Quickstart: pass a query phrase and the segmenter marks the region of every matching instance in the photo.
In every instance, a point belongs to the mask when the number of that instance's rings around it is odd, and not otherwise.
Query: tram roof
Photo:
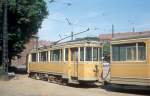
[[[148,33],[143,34],[131,35],[123,37],[116,37],[112,38],[112,41],[119,40],[134,39],[145,38],[150,38],[150,32]]]
[[[71,46],[69,47],[74,46],[80,46],[91,45],[95,46],[93,45],[100,45],[100,42],[95,40],[71,40],[73,41],[69,41],[56,44],[51,46],[52,47],[60,47],[64,46],[62,47],[67,46]]]
[[[145,39],[149,39],[150,37],[150,31],[149,33],[141,34],[134,35],[130,35],[125,37],[118,37],[112,38],[112,43],[114,44],[117,43],[115,44],[123,43],[127,43],[140,42],[144,42]]]
[[[39,51],[40,50],[54,49],[66,48],[75,47],[79,47],[82,46],[80,47],[85,46],[95,46],[99,47],[103,45],[100,44],[103,44],[99,42],[101,41],[95,40],[90,40],[86,39],[88,40],[82,40],[84,39],[80,40],[82,39],[78,40],[74,40],[60,43],[56,43],[55,45],[55,43],[51,45],[47,46],[45,46],[38,48]],[[31,50],[33,51],[38,50],[36,49]]]

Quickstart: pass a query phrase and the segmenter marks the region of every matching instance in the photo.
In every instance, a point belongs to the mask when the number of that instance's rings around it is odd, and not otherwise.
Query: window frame
[[[63,50],[61,49],[52,49],[54,50],[50,50],[50,62],[58,62],[63,61],[63,55],[62,57],[63,53]],[[57,53],[58,57],[56,61],[56,56],[54,56],[54,51],[58,51],[58,55]],[[55,55],[56,55],[56,54],[55,53]],[[54,60],[54,58],[55,58],[55,59]]]
[[[48,52],[48,51],[41,51],[38,53],[39,55],[38,59],[39,57],[39,62],[48,62],[48,57],[49,59]],[[42,52],[43,54],[45,52],[45,58],[41,56]],[[43,60],[43,58],[44,58],[44,59]]]
[[[112,44],[111,47],[111,61],[115,62],[115,61],[119,61],[119,62],[123,61],[124,62],[129,62],[130,61],[135,62],[133,61],[138,62],[136,61],[140,62],[144,61],[144,63],[147,59],[147,44],[144,42],[135,42],[131,43],[126,43],[116,44]],[[145,58],[142,60],[139,59],[139,52],[138,54],[140,45],[138,44],[143,43],[145,48],[145,52],[144,50],[145,54]],[[125,51],[126,55],[126,59],[124,60],[120,60],[120,51],[121,45],[127,46],[125,47],[126,53]],[[127,53],[128,55],[127,50],[129,48],[135,48],[135,59],[133,59],[134,57],[133,56],[131,57],[132,59],[131,60],[127,58]],[[113,56],[114,52],[113,51],[113,47],[117,47],[118,49],[118,53],[117,51],[118,55],[118,58],[115,60],[114,60]],[[128,46],[131,44],[135,44],[135,46]]]
[[[37,62],[39,60],[37,59],[38,53],[31,53],[31,57],[29,58],[31,58],[31,62]],[[35,54],[35,60],[33,60],[33,54]]]

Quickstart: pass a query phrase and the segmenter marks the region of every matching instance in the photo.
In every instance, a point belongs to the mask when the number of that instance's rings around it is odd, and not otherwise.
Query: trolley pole
[[[112,23],[112,38],[114,38],[114,25]]]
[[[3,0],[4,9],[3,12],[3,60],[2,58],[3,69],[7,75],[8,72],[8,36],[7,23],[7,7],[8,1],[7,0]]]

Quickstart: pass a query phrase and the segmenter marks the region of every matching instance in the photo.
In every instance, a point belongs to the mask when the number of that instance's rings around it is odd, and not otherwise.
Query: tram
[[[74,82],[79,83],[89,83],[96,82],[101,80],[100,74],[102,73],[102,59],[101,61],[102,55],[102,45],[99,41],[91,40],[73,40],[75,41],[70,41],[53,45],[36,49],[33,49],[28,56],[28,72],[30,77],[38,79],[47,80],[50,82],[65,83],[70,83]]]
[[[130,36],[129,37],[121,38],[114,38],[111,43],[111,56],[110,73],[110,78],[109,83],[113,84],[128,85],[133,85],[150,87],[150,53],[150,34]]]

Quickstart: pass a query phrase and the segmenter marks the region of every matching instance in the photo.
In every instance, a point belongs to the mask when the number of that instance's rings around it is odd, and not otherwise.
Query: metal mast
[[[74,36],[73,28],[73,24],[70,22],[68,18],[66,18],[68,25],[71,26],[71,40],[75,39],[73,38]]]
[[[8,73],[8,36],[7,23],[7,7],[8,1],[7,0],[3,0],[4,7],[3,14],[3,58],[2,62],[4,71],[7,73]]]

